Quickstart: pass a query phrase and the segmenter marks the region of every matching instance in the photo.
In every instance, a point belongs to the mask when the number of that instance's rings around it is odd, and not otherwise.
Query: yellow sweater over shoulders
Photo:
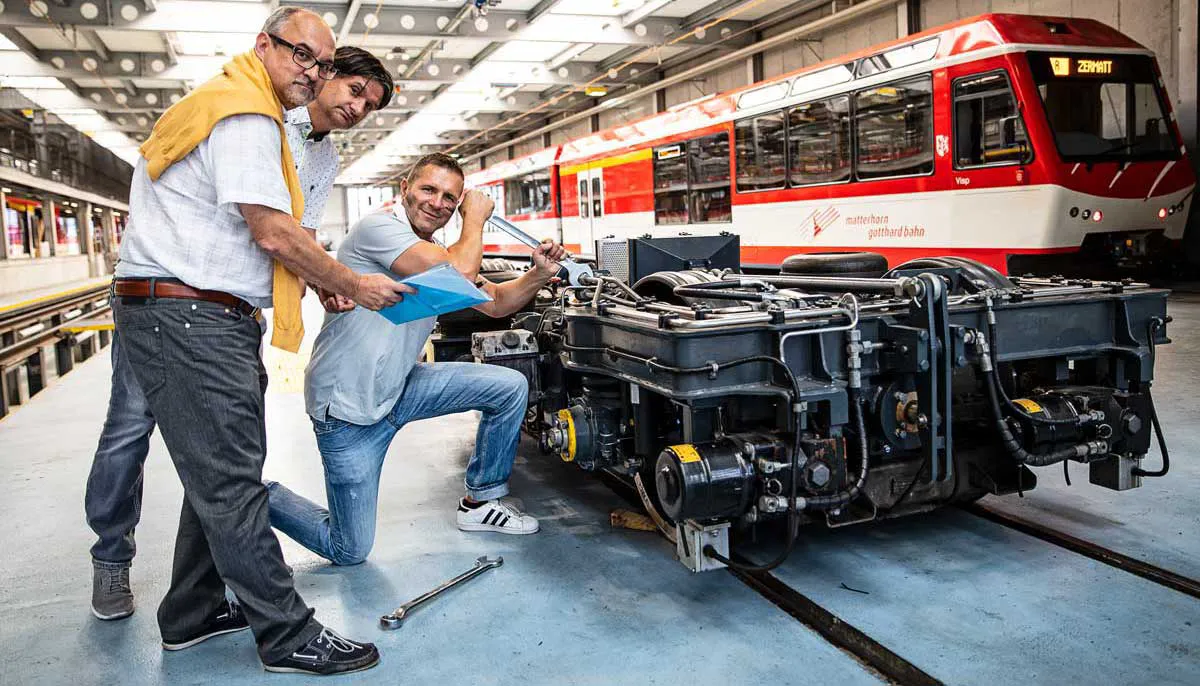
[[[148,176],[155,181],[169,167],[186,156],[208,137],[217,123],[227,117],[244,114],[258,114],[270,117],[279,125],[281,145],[281,171],[290,194],[292,215],[298,220],[304,215],[304,197],[284,128],[283,107],[275,93],[265,66],[254,52],[239,54],[223,66],[222,73],[200,86],[166,111],[156,122],[151,135],[138,151],[147,161]],[[298,278],[276,260],[273,277],[273,326],[272,345],[296,353],[304,334],[300,302],[304,290]]]

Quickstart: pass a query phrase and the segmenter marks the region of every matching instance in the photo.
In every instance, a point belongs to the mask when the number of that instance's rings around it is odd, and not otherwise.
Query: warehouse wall
[[[822,36],[771,49],[763,53],[763,77],[769,78],[793,71],[842,55],[864,49],[876,44],[896,39],[907,31],[903,31],[904,4],[900,3],[895,7],[883,9],[845,26],[828,32]],[[828,12],[819,12],[806,15],[764,33],[764,37],[770,37],[811,21]]]
[[[515,158],[534,153],[546,147],[542,144],[542,139],[540,136],[514,145],[513,157]]]
[[[626,105],[601,112],[600,117],[600,126],[601,130],[638,120],[655,113],[655,98],[653,94],[638,99]]]

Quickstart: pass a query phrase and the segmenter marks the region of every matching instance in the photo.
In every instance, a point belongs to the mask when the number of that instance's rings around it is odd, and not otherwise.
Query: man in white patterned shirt
[[[113,345],[113,386],[108,415],[88,483],[86,506],[89,522],[100,538],[92,550],[95,569],[92,612],[101,619],[118,619],[132,614],[133,602],[127,575],[134,552],[133,529],[140,515],[142,470],[155,420],[116,336]],[[331,184],[337,171],[338,157],[331,140],[324,136],[334,127],[323,128],[314,135],[314,120],[323,124],[330,118],[324,113],[333,108],[356,115],[338,120],[346,129],[356,124],[370,112],[386,105],[393,89],[387,70],[372,56],[356,49],[344,48],[334,55],[334,69],[345,69],[319,91],[320,100],[285,112],[285,131],[305,197],[305,212],[300,224],[312,234],[319,225]],[[234,117],[221,123],[227,131],[240,123]],[[338,65],[338,55],[355,58]]]

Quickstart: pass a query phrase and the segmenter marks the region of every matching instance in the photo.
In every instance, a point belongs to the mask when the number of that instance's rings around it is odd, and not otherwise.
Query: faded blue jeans
[[[481,410],[482,417],[478,427],[475,448],[467,466],[465,482],[467,495],[478,502],[506,496],[521,425],[527,409],[528,384],[523,374],[504,367],[482,364],[447,362],[415,365],[408,375],[402,395],[385,418],[370,426],[357,425],[332,417],[312,420],[324,466],[328,509],[320,507],[276,482],[267,482],[271,525],[308,549],[340,566],[362,563],[373,548],[380,476],[385,456],[396,433],[409,422],[471,410]]]
[[[90,550],[93,559],[115,563],[130,562],[135,554],[134,530],[140,519],[143,482],[143,467],[148,453],[150,437],[155,428],[155,421],[126,354],[122,348],[120,334],[114,331],[111,347],[112,371],[111,392],[106,419],[93,461],[85,493],[85,510],[88,522],[98,538]]]

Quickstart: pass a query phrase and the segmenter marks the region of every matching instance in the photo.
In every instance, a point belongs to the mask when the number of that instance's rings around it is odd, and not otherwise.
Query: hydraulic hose
[[[1052,425],[1058,425],[1069,424],[1076,425],[1080,424],[1080,418],[1061,418],[1039,417],[1031,414],[1011,400],[1004,389],[999,374],[998,362],[993,359],[990,365],[990,375],[1001,399],[1009,411],[1036,423]],[[995,317],[989,300],[987,310],[988,343],[992,356],[996,350],[996,328]]]
[[[804,503],[806,509],[825,510],[835,509],[846,506],[860,493],[863,488],[869,472],[868,457],[868,442],[866,434],[864,416],[859,391],[852,389],[850,393],[850,400],[855,419],[855,427],[858,434],[858,438],[860,457],[860,473],[855,483],[846,490],[835,494],[805,498]]]
[[[706,556],[739,571],[755,573],[769,571],[779,566],[789,557],[794,548],[800,525],[800,513],[796,506],[797,487],[799,467],[799,457],[801,453],[800,410],[794,408],[795,424],[793,447],[790,463],[792,477],[787,517],[788,534],[784,550],[773,560],[763,565],[748,565],[736,562],[720,553],[710,544],[703,546],[702,553]],[[771,358],[781,366],[792,385],[795,400],[793,407],[798,408],[800,395],[798,383],[794,375],[788,367],[776,358]]]
[[[1168,473],[1170,466],[1169,454],[1150,390],[1146,388],[1146,393],[1149,404],[1152,425],[1162,458],[1162,465],[1160,469],[1155,471],[1144,470],[1139,467],[1132,468],[1132,472],[1135,476],[1148,477],[1162,477]],[[1148,324],[1148,343],[1152,367],[1156,361],[1155,337],[1158,331],[1165,323],[1160,317],[1152,317]]]
[[[992,376],[987,384],[988,394],[993,416],[1002,443],[1006,449],[1019,463],[1031,466],[1046,466],[1070,459],[1080,458],[1107,451],[1107,445],[1102,441],[1083,443],[1042,455],[1031,453],[1022,447],[1006,421],[1001,408],[999,396],[997,391],[1000,385],[998,379]]]

